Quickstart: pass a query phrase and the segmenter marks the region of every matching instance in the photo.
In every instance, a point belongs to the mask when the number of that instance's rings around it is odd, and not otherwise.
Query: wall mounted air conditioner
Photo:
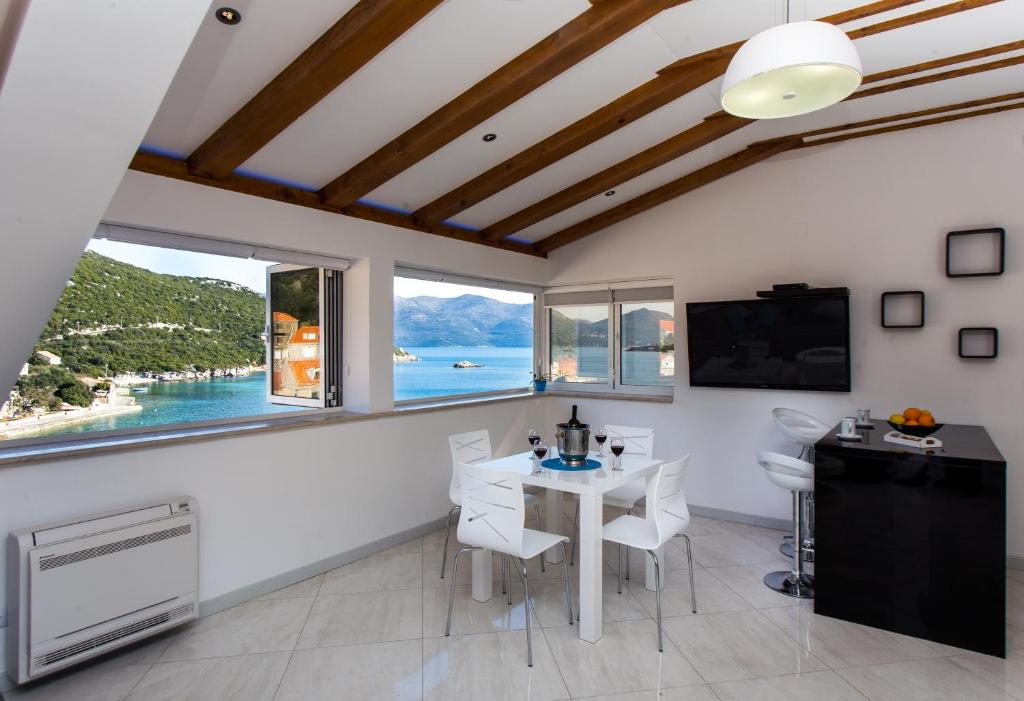
[[[26,682],[196,618],[198,586],[197,540],[197,503],[192,497],[183,496],[169,500],[13,532],[8,547],[8,652],[7,673],[19,683]]]

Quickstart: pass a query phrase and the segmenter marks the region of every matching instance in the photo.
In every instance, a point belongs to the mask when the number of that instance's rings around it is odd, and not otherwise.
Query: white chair
[[[794,511],[794,563],[792,572],[780,571],[768,573],[763,579],[766,586],[778,592],[797,598],[814,598],[814,584],[813,577],[804,573],[804,559],[802,551],[803,537],[803,526],[802,511],[799,507],[801,495],[812,492],[814,488],[813,473],[813,464],[800,459],[772,452],[758,452],[757,462],[765,469],[767,477],[776,485],[792,492]]]
[[[461,510],[457,535],[459,541],[467,546],[459,549],[454,558],[446,632],[446,636],[450,635],[455,586],[459,559],[464,552],[482,549],[488,549],[501,554],[503,579],[511,603],[510,558],[518,559],[520,577],[524,588],[524,594],[528,651],[528,666],[532,666],[532,633],[530,619],[531,608],[526,561],[556,546],[561,546],[569,623],[573,625],[573,610],[567,564],[565,558],[565,536],[525,528],[525,506],[522,480],[518,474],[502,472],[460,463],[456,468],[461,474]]]
[[[663,651],[660,570],[660,563],[655,551],[677,534],[686,539],[693,614],[697,612],[690,540],[682,531],[689,525],[690,519],[682,484],[688,466],[689,454],[681,459],[662,465],[657,472],[646,479],[645,487],[647,503],[646,516],[642,518],[630,515],[620,516],[604,526],[602,539],[619,544],[619,594],[622,590],[622,569],[623,549],[631,547],[645,549],[654,561],[658,627],[658,652]]]
[[[461,495],[460,482],[456,466],[461,463],[473,464],[492,459],[492,453],[489,432],[485,429],[448,436],[449,440],[452,463],[452,473],[449,490],[450,501],[454,504],[449,510],[446,529],[446,535],[442,557],[441,579],[445,578],[446,562],[452,517],[461,507]],[[536,495],[526,494],[526,503],[533,505],[540,526],[539,499]]]
[[[642,456],[650,460],[653,456],[654,429],[623,426],[605,425],[608,441],[605,446],[606,451],[612,439],[618,438],[624,441],[624,455]],[[604,504],[626,509],[628,515],[639,501],[643,500],[645,495],[645,485],[643,480],[635,480],[604,494]],[[574,564],[576,540],[574,536],[570,560],[570,564]],[[574,520],[573,532],[576,533],[579,511],[578,502]],[[627,551],[626,566],[626,579],[629,579],[629,564]]]

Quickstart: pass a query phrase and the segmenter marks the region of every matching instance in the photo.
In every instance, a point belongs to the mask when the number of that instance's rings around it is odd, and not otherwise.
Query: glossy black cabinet
[[[861,430],[862,442],[839,442],[836,428],[817,444],[815,455],[815,612],[820,614],[1005,658],[1006,462],[982,426],[946,425],[933,435],[943,441],[943,448],[929,451],[899,446],[881,439],[892,428],[876,420],[874,430]]]

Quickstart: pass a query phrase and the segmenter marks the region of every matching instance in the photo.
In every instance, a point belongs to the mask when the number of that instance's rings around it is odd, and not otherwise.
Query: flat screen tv
[[[850,388],[849,297],[845,296],[804,297],[697,303],[687,303],[687,326],[690,384],[696,387],[728,387],[849,392]]]

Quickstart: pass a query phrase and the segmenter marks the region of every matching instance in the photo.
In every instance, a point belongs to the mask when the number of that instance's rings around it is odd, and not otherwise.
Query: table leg
[[[645,588],[652,592],[656,590],[656,582],[654,564],[653,559],[644,551],[644,556],[646,565],[645,570]],[[654,551],[658,558],[660,565],[661,588],[664,592],[667,576],[665,547],[664,545]]]
[[[580,638],[595,644],[602,636],[602,519],[603,507],[601,495],[588,496],[580,495],[579,573],[580,579]]]
[[[472,598],[479,602],[486,602],[492,598],[493,579],[492,572],[492,552],[487,549],[480,549],[472,552]]]
[[[550,533],[562,534],[562,491],[551,489],[547,489],[545,500],[545,530]],[[545,557],[548,564],[559,564],[562,560],[562,552],[561,548],[551,548],[546,553]]]

